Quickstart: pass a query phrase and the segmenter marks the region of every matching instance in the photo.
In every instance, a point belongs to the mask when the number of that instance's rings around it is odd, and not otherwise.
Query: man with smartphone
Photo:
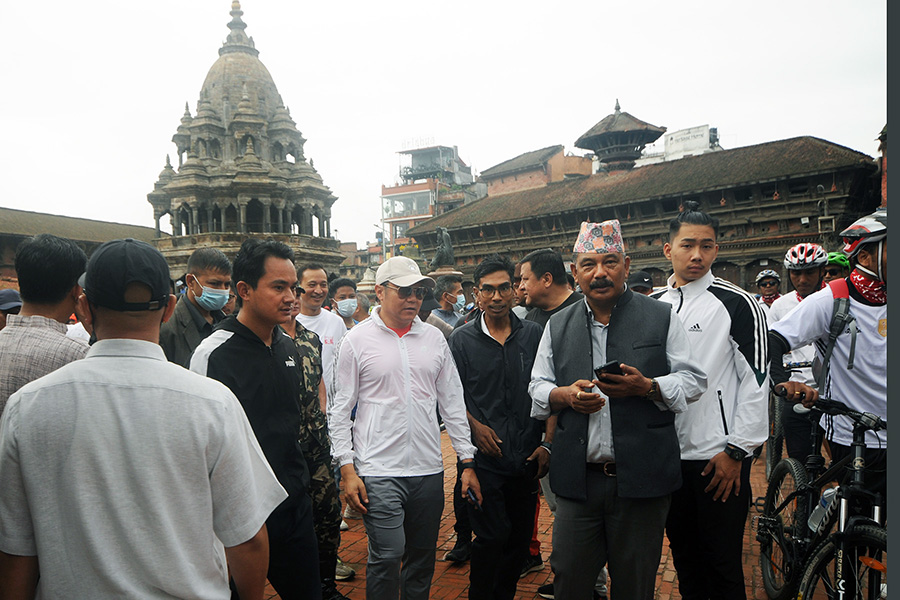
[[[628,289],[625,284],[630,265],[617,219],[600,223],[583,223],[574,251],[572,272],[586,299],[551,316],[540,343],[529,388],[533,401],[532,416],[544,420],[552,414],[559,416],[551,454],[550,483],[558,501],[550,562],[555,573],[554,596],[576,600],[589,598],[597,576],[606,561],[618,597],[640,600],[652,599],[671,493],[681,485],[679,446],[674,424],[675,417],[706,390],[706,376],[692,355],[684,327],[672,308]],[[615,360],[622,375],[609,366],[597,379],[595,369]]]
[[[515,297],[513,286],[514,265],[508,258],[495,254],[482,261],[474,270],[475,289],[482,311],[470,322],[456,329],[448,341],[462,382],[472,439],[478,449],[475,465],[484,500],[482,505],[470,504],[469,519],[476,537],[472,545],[469,599],[513,600],[528,549],[535,513],[539,478],[548,471],[550,456],[549,443],[541,443],[541,422],[530,417],[531,401],[527,391],[532,367],[542,331],[538,324],[521,320],[511,312]]]

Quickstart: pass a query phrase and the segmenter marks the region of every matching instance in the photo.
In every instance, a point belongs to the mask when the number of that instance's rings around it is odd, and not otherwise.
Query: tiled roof
[[[618,132],[638,131],[643,130],[660,133],[660,135],[666,131],[666,127],[658,127],[640,120],[626,112],[619,112],[617,103],[617,110],[600,121],[578,139],[575,143],[575,147],[592,149],[590,144],[584,145],[591,138],[605,133]]]
[[[563,151],[564,145],[555,145],[545,148],[525,153],[501,163],[481,172],[481,178],[495,178],[503,175],[539,167],[546,163],[553,156]]]
[[[409,230],[409,235],[414,236],[432,231],[437,226],[459,229],[490,223],[515,221],[544,215],[564,213],[588,207],[615,205],[649,199],[675,196],[707,190],[732,188],[757,182],[776,180],[858,166],[862,163],[872,164],[872,158],[860,152],[814,137],[800,137],[689,157],[673,161],[653,164],[609,175],[599,174],[584,178],[565,180],[542,187],[483,198],[438,216]]]
[[[123,224],[13,209],[0,207],[0,235],[15,235],[28,236],[47,233],[81,242],[101,242],[128,237],[149,242],[155,238],[155,228]]]

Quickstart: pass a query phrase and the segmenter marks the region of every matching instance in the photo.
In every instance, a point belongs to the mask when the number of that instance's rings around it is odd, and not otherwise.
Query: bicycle
[[[769,413],[769,435],[765,444],[766,453],[765,474],[767,480],[769,480],[774,469],[783,457],[784,440],[782,418],[782,406],[784,401],[774,393],[770,393],[768,413]],[[786,371],[793,372],[803,368],[811,367],[813,363],[809,361],[783,363]]]
[[[854,420],[853,441],[849,455],[825,468],[825,460],[821,453],[823,434],[817,427],[813,429],[813,453],[807,457],[805,466],[795,459],[787,458],[780,461],[772,473],[766,493],[762,515],[753,519],[760,547],[760,563],[765,589],[770,598],[781,600],[789,598],[838,598],[843,600],[886,597],[887,536],[883,521],[883,501],[881,496],[864,489],[865,459],[865,432],[887,429],[887,423],[876,415],[854,411],[837,401],[820,398],[809,415],[814,424],[820,414],[845,415]],[[839,477],[846,468],[851,472],[850,481],[837,488],[820,521],[812,530],[808,518],[820,501],[822,488]]]

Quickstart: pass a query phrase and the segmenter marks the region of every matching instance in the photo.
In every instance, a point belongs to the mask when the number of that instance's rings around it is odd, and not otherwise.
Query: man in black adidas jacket
[[[229,316],[194,350],[190,365],[191,370],[219,381],[231,389],[242,405],[259,443],[278,480],[288,493],[288,498],[274,510],[266,522],[269,541],[269,563],[267,577],[282,599],[321,600],[317,541],[314,533],[311,501],[308,492],[310,477],[298,440],[302,417],[298,402],[302,392],[303,379],[300,359],[293,341],[277,326],[290,319],[297,283],[292,250],[281,242],[247,239],[242,246],[233,264],[233,278],[241,309],[237,317]]]

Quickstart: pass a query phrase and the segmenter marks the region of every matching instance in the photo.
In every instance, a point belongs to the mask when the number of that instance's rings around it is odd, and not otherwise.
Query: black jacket
[[[512,332],[503,346],[482,330],[483,314],[453,332],[448,341],[463,384],[466,407],[475,419],[493,429],[501,440],[502,457],[498,459],[478,453],[476,459],[479,468],[508,475],[521,475],[526,472],[525,462],[540,443],[543,423],[530,417],[532,401],[528,391],[533,363],[543,331],[537,324],[521,320],[510,312]]]
[[[301,362],[293,341],[279,328],[275,328],[271,347],[267,346],[258,336],[238,321],[235,316],[229,316],[219,323],[212,334],[201,342],[192,355],[190,364],[191,370],[219,381],[231,389],[242,405],[262,450],[279,481],[289,494],[288,503],[299,494],[306,494],[309,488],[310,476],[298,439],[302,416],[298,401],[302,392]]]

